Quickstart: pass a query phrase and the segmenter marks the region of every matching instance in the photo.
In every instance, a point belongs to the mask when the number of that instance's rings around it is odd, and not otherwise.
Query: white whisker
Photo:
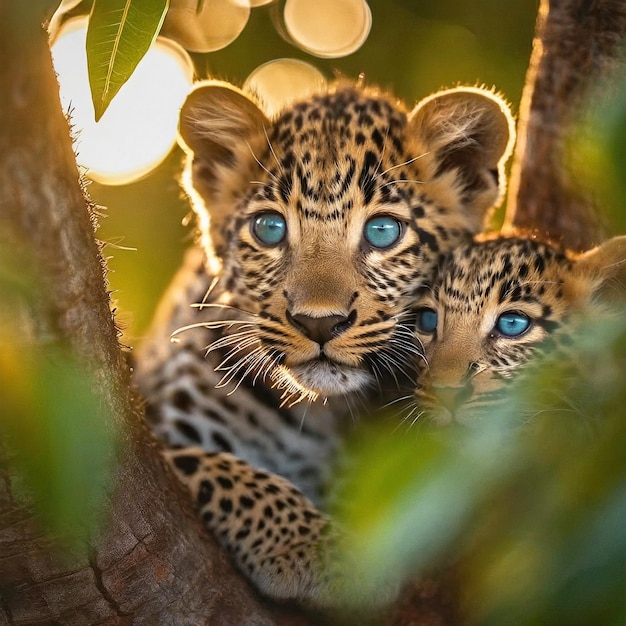
[[[384,187],[398,183],[407,183],[424,184],[424,181],[419,180],[415,179],[395,179],[390,181],[389,181],[380,185],[376,187],[376,190],[382,189]]]
[[[215,276],[212,280],[212,281],[204,295],[202,301],[202,303],[200,303],[200,306],[204,305],[209,306],[205,303],[218,283],[220,279],[220,276]],[[195,307],[193,306],[198,306],[197,304],[193,304],[190,306]]]
[[[209,353],[215,349],[224,347],[236,342],[243,338],[248,337],[258,336],[257,328],[253,325],[248,323],[240,326],[236,333],[235,332],[223,335],[209,346]],[[229,329],[232,326],[228,325]]]
[[[256,162],[274,181],[278,182],[278,180],[277,176],[270,171],[257,157],[252,149],[252,148],[248,142],[246,142],[246,144],[251,154]]]
[[[246,315],[252,318],[258,318],[258,315],[229,304],[221,303],[210,303],[202,302],[200,303],[193,303],[189,306],[192,308],[196,308],[200,310],[215,308],[216,309],[228,309],[236,311]]]
[[[284,174],[284,169],[277,156],[275,152],[272,144],[267,133],[267,129],[264,125],[263,129],[265,137],[271,153],[280,171],[280,172]]]
[[[226,386],[230,383],[238,376],[238,379],[235,388],[228,394],[230,395],[239,388],[246,374],[250,371],[250,366],[257,363],[259,357],[263,352],[263,348],[260,346],[250,352],[245,354],[241,359],[231,366],[228,369],[220,381],[216,384],[216,388],[221,388]],[[217,371],[225,369],[221,365],[214,369]],[[244,373],[240,376],[237,375],[244,369]]]
[[[407,160],[401,163],[392,166],[388,168],[384,171],[377,175],[376,178],[383,176],[389,172],[393,170],[410,164],[414,162],[419,159],[420,159],[429,154],[430,153],[426,152],[422,154]],[[418,181],[413,181],[416,182]]]
[[[222,320],[216,321],[212,320],[208,321],[198,322],[180,327],[173,331],[170,336],[170,340],[174,340],[176,336],[184,332],[198,328],[213,329],[219,329],[225,327],[230,327],[236,324],[246,324],[250,325],[250,322],[246,320]]]

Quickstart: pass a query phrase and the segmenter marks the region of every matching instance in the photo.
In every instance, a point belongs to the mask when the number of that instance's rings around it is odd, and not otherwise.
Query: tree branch
[[[614,69],[626,37],[626,4],[620,0],[542,0],[538,17],[532,53],[520,109],[518,141],[512,169],[505,228],[536,229],[574,249],[588,249],[602,238],[597,209],[594,205],[591,191],[581,189],[567,165],[567,141],[579,122],[594,86]]]

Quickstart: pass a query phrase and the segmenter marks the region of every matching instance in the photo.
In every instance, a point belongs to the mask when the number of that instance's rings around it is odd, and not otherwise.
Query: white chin
[[[373,382],[373,376],[363,370],[349,367],[343,367],[327,362],[315,362],[290,368],[291,376],[301,385],[321,396],[328,396],[343,395],[366,387]]]

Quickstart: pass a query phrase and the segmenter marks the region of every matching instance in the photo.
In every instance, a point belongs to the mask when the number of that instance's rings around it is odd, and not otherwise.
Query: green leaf
[[[90,15],[86,44],[89,79],[96,121],[100,119],[116,94],[130,77],[158,34],[169,6],[169,0],[95,0]]]

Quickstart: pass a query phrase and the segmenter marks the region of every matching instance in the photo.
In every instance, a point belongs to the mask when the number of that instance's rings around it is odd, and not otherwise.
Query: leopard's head
[[[491,92],[470,88],[445,91],[428,98],[409,111],[400,103],[377,91],[342,85],[289,106],[270,120],[252,97],[227,84],[213,81],[200,84],[189,96],[181,111],[180,139],[188,155],[185,184],[198,216],[202,241],[209,263],[219,278],[213,297],[236,310],[240,323],[225,328],[220,344],[233,377],[270,375],[278,385],[302,394],[329,396],[361,390],[387,374],[392,378],[407,368],[417,347],[402,315],[442,254],[480,230],[486,213],[502,197],[502,166],[510,151],[513,133],[511,116],[505,103]]]
[[[424,348],[425,358],[421,361],[411,418],[427,416],[439,423],[468,422],[488,414],[487,408],[499,402],[506,402],[509,383],[525,371],[529,365],[548,352],[562,359],[577,360],[571,349],[573,334],[581,328],[578,323],[582,316],[598,317],[612,312],[612,302],[626,284],[626,237],[616,237],[581,255],[574,255],[552,245],[531,239],[513,237],[488,239],[461,246],[446,256],[431,287],[423,290],[415,302],[417,335]]]

